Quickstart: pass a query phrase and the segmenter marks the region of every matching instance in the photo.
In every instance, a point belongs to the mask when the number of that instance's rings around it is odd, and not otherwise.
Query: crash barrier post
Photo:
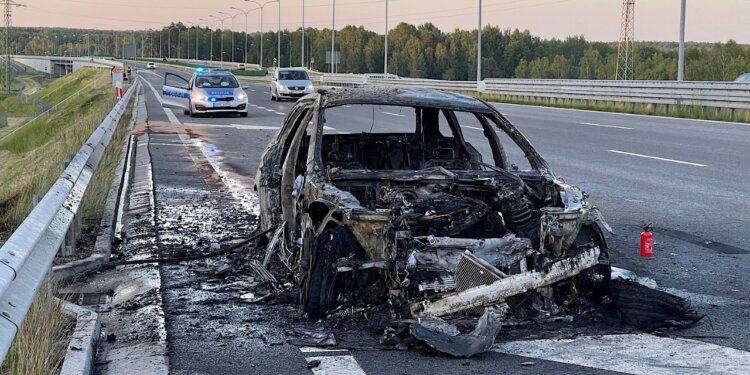
[[[123,100],[118,101],[109,113],[86,141],[78,153],[72,158],[59,178],[0,249],[0,362],[4,361],[11,344],[19,329],[37,292],[51,268],[53,259],[63,245],[71,227],[75,228],[75,217],[78,212],[80,203],[92,177],[128,104],[129,99],[141,83],[136,83],[129,88],[125,94]]]
[[[525,79],[486,79],[478,83],[474,81],[452,81],[390,77],[386,79],[383,75],[361,74],[325,74],[320,79],[320,84],[334,86],[385,86],[433,89],[450,91],[479,92],[514,99],[554,101],[583,101],[591,103],[599,103],[603,102],[629,104],[662,105],[669,111],[670,106],[694,106],[714,108],[718,111],[726,109],[733,114],[736,109],[750,110],[750,84],[729,82],[695,81],[682,82],[672,81],[624,81],[600,80]]]

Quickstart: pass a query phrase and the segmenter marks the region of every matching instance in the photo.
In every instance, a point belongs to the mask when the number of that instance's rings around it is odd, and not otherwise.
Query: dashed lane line
[[[614,371],[630,374],[662,374],[671,375],[694,374],[750,374],[750,352],[735,349],[689,339],[662,337],[646,334],[624,334],[616,335],[579,337],[574,339],[557,339],[525,340],[496,344],[492,350],[496,352],[599,369]]]
[[[381,113],[388,115],[399,117],[406,117],[405,115],[396,113],[389,112],[385,111],[381,111]]]
[[[170,122],[170,123],[178,125],[182,123],[179,120],[170,108],[163,108]]]
[[[610,152],[619,154],[632,156],[651,159],[656,160],[664,161],[681,164],[699,167],[707,167],[708,165],[690,162],[653,156],[634,153],[616,150],[607,150]]]
[[[593,126],[598,127],[611,128],[627,130],[633,130],[633,128],[623,126],[609,125],[593,123],[585,122],[581,122],[578,124],[582,125]]]
[[[314,361],[319,361],[318,365],[311,368],[313,374],[318,375],[367,375],[359,365],[356,360],[352,355],[346,355],[344,356],[329,356],[309,357],[305,358],[308,364]]]

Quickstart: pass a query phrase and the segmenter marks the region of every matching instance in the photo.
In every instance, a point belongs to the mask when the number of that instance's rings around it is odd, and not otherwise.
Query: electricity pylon
[[[5,92],[9,94],[11,92],[12,84],[11,54],[10,41],[10,33],[12,25],[12,9],[15,7],[24,7],[25,5],[17,3],[13,0],[2,0],[4,7],[4,52],[4,78]]]
[[[615,80],[630,80],[634,79],[634,17],[635,0],[623,0],[622,7],[620,35],[618,45],[618,53],[617,68]]]

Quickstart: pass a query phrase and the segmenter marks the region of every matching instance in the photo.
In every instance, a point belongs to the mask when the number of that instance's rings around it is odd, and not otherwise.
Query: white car
[[[305,68],[278,68],[273,74],[270,90],[272,100],[291,99],[297,99],[314,92],[314,88],[312,83]]]
[[[148,62],[150,63],[147,63],[147,69],[151,70],[155,70],[156,68],[156,64],[152,62]]]
[[[236,113],[243,117],[248,117],[248,97],[245,90],[247,86],[241,86],[238,80],[231,72],[224,70],[206,70],[198,68],[189,80],[172,73],[165,73],[165,79],[162,91],[163,105],[175,107],[183,109],[185,114],[193,117],[199,114],[227,114]]]

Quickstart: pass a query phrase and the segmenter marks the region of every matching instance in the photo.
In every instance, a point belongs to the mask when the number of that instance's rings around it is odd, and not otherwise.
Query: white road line
[[[475,130],[483,131],[485,129],[477,127],[469,126],[462,125],[461,127],[464,128]]]
[[[278,130],[279,128],[280,127],[266,126],[249,125],[245,125],[235,124],[237,125],[233,125],[233,127],[239,130]]]
[[[163,108],[163,109],[167,116],[170,122],[171,123],[177,125],[181,124],[181,123],[177,117],[175,115],[170,108]]]
[[[275,110],[267,108],[265,108],[266,111],[271,112],[277,112]]]
[[[320,361],[319,365],[311,369],[314,375],[367,375],[359,365],[354,357],[350,355],[344,356],[330,356],[310,357],[305,359],[309,363],[313,361]]]
[[[146,79],[144,78],[141,79],[150,87],[157,99],[160,105],[164,104],[163,103],[161,96],[151,83]]]
[[[300,347],[301,352],[305,353],[324,352],[347,352],[347,349],[332,349],[317,347]]]
[[[708,165],[678,160],[646,155],[615,150],[607,150],[610,152],[621,154],[645,158],[682,164],[694,166],[699,167],[707,167]]]
[[[406,117],[405,115],[389,112],[385,111],[381,111],[381,113],[393,116],[400,117]]]
[[[594,126],[599,127],[612,128],[628,130],[633,130],[633,128],[621,126],[609,125],[600,124],[584,122],[579,123],[582,125]]]
[[[624,334],[595,337],[584,337],[569,339],[524,340],[498,344],[493,347],[493,351],[509,354],[632,374],[750,374],[750,352],[687,339],[659,337],[647,334]]]
[[[277,111],[275,113],[278,115],[283,115],[281,116],[285,115],[285,113]]]
[[[265,110],[266,108],[262,106],[257,106],[257,108]]]
[[[171,124],[177,124],[177,125],[181,124],[180,122],[172,111],[171,109],[162,107],[169,120]],[[160,94],[158,92],[155,88],[147,79],[143,78],[141,79],[150,87],[159,103],[159,104],[163,106],[163,101]]]

